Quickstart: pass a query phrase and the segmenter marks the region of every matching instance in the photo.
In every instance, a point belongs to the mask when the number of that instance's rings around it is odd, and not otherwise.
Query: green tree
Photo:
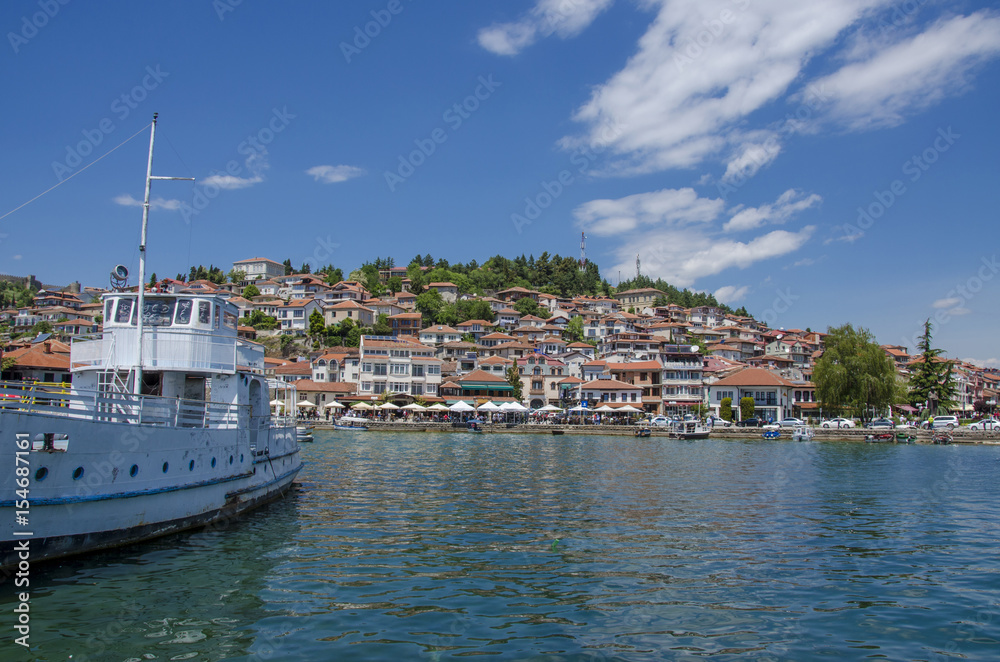
[[[954,406],[955,385],[953,381],[953,366],[951,361],[944,360],[941,356],[942,350],[931,347],[931,338],[932,325],[929,318],[924,323],[924,332],[919,339],[920,360],[912,365],[907,398],[911,405],[928,410],[930,415],[936,415],[938,408],[946,410]]]
[[[155,272],[153,272],[150,277],[149,286],[151,288],[155,287],[158,281],[157,277]]]
[[[530,297],[526,296],[518,300],[512,307],[516,310],[523,316],[529,315],[540,316],[540,307],[537,301]]]
[[[246,274],[244,270],[237,269],[233,268],[228,272],[227,277],[229,282],[235,284],[239,284],[243,282],[246,278]]]
[[[373,335],[380,336],[387,336],[391,335],[392,329],[390,322],[389,324],[388,316],[384,313],[380,313],[372,329]]]
[[[475,300],[463,300],[459,303],[462,304],[462,316],[465,318],[459,321],[473,320],[477,319],[493,323],[494,315],[492,308],[488,302],[477,299]]]
[[[584,334],[583,320],[582,316],[577,316],[570,319],[563,332],[564,337],[570,342],[579,342],[583,340]]]
[[[416,310],[422,314],[424,325],[436,322],[438,315],[445,304],[440,294],[437,290],[431,289],[416,296],[415,305]]]
[[[303,274],[310,274],[311,272],[311,265],[308,263],[303,263],[300,267],[298,273]]]
[[[247,299],[251,299],[254,297],[260,296],[260,292],[256,285],[252,284],[245,287],[242,292],[242,296]]]
[[[513,391],[512,395],[516,401],[520,402],[522,398],[522,386],[518,369],[515,364],[507,369],[506,374],[507,382],[513,387]]]
[[[402,290],[402,277],[393,275],[387,280],[386,285],[389,291],[394,295]]]
[[[309,335],[315,339],[325,334],[325,330],[326,328],[324,316],[318,309],[314,309],[309,318]]]
[[[721,400],[720,407],[720,417],[727,421],[732,421],[733,419],[732,398],[726,397]]]
[[[740,399],[740,420],[745,420],[753,417],[755,412],[755,407],[754,398],[747,396]]]
[[[344,346],[349,347],[359,347],[361,338],[363,331],[361,327],[357,326],[353,326],[344,337]]]
[[[253,310],[248,316],[240,320],[240,323],[245,326],[250,326],[258,330],[272,330],[278,328],[279,324],[276,318],[271,316],[265,315],[261,310]]]
[[[284,274],[286,276],[291,275],[294,271],[291,260],[287,259],[283,262]]]
[[[281,353],[283,357],[287,357],[291,353],[294,342],[294,338],[290,335],[284,334],[280,336],[280,347]]]
[[[45,333],[52,333],[53,329],[52,325],[49,321],[43,320],[36,323],[31,329],[31,333],[35,335]]]
[[[896,402],[899,394],[894,364],[867,329],[861,328],[855,329],[850,323],[839,327],[830,327],[824,342],[823,354],[816,363],[813,375],[817,397],[823,409],[839,413],[847,407],[864,422],[870,419],[873,412],[880,413]]]

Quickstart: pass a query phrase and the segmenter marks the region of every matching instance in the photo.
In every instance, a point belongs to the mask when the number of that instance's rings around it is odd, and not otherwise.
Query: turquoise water
[[[33,570],[31,655],[13,646],[10,585],[1,588],[4,660],[351,660],[460,659],[471,654],[506,660],[659,660],[663,659],[784,660],[885,658],[893,660],[1000,659],[1000,447],[864,445],[860,443],[641,439],[627,437],[317,432],[315,443],[303,446],[308,463],[292,496],[224,529],[201,531]]]

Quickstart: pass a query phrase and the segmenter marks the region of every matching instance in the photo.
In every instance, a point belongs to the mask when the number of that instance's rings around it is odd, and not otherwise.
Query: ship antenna
[[[194,181],[194,178],[152,176],[151,172],[153,160],[153,150],[158,113],[154,113],[151,128],[146,180],[139,251],[139,265],[137,307],[137,362],[133,387],[133,393],[137,395],[141,394],[143,355],[144,300],[145,280],[145,264],[148,218],[150,202],[151,181],[156,180],[169,180]]]

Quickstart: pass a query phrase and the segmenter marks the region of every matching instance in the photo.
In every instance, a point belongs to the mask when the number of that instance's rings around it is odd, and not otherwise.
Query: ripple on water
[[[1000,449],[708,440],[696,443],[657,439],[439,434],[317,434],[295,494],[223,530],[198,532],[36,570],[32,641],[46,659],[335,659],[391,660],[482,655],[503,659],[792,659],[868,657],[994,659],[1000,634],[1000,564],[997,560]]]

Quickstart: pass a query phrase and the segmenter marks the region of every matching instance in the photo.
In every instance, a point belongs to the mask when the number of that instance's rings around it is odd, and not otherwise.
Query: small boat
[[[556,436],[564,434],[564,430],[560,429],[554,429],[550,431],[552,435],[556,435]]]
[[[932,436],[932,443],[936,444],[940,444],[944,445],[951,444],[953,441],[952,435],[950,433],[943,431],[937,431]]]
[[[633,435],[636,437],[651,437],[651,428],[638,428],[633,431]]]
[[[479,422],[474,420],[470,420],[472,421],[468,421],[467,427],[467,431],[475,433],[482,433],[483,430]]]
[[[675,433],[676,438],[681,439],[707,439],[710,433],[710,429],[702,425],[697,421],[683,421],[678,426]]]
[[[896,442],[910,444],[915,443],[916,439],[916,435],[912,433],[907,433],[899,430],[896,434]]]
[[[810,441],[814,439],[814,429],[808,426],[797,426],[793,429],[792,436],[792,441]]]
[[[302,425],[296,427],[296,435],[298,443],[306,443],[315,441],[314,440],[313,432],[315,427],[309,426],[300,426]]]
[[[870,434],[865,436],[866,443],[890,443],[896,441],[896,437],[894,433],[888,432],[884,432],[882,433]]]
[[[762,438],[767,439],[775,439],[780,438],[780,429],[767,429],[762,434]]]
[[[335,420],[334,430],[343,430],[366,431],[367,429],[368,420],[364,418],[347,415]]]

